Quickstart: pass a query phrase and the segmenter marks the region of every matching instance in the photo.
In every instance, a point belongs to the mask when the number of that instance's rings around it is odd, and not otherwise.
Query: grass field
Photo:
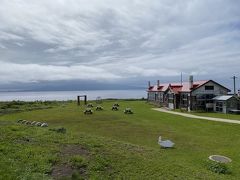
[[[64,104],[64,102],[56,101],[40,101],[30,102],[16,101],[13,101],[9,102],[0,102],[0,115],[15,113],[19,112],[28,111],[36,110],[41,109],[48,109],[53,107],[58,106],[61,104]]]
[[[240,120],[240,115],[236,114],[230,114],[216,113],[211,112],[213,113],[209,112],[210,113],[199,113],[195,112],[197,113],[190,113],[192,114],[202,116],[210,117],[214,117],[226,119]]]
[[[240,115],[238,114],[226,114],[222,113],[208,112],[196,112],[192,111],[192,112],[183,111],[184,112],[182,113],[187,113],[200,116],[209,117],[221,118],[226,119],[236,120],[240,120]],[[175,109],[177,110],[173,110],[179,112],[183,112],[179,110],[180,109]]]
[[[239,179],[240,175],[240,156],[239,152],[240,142],[240,136],[239,125],[192,119],[151,110],[152,106],[142,101],[117,101],[120,105],[120,110],[115,112],[111,111],[111,107],[114,101],[104,101],[102,105],[104,107],[104,111],[95,112],[91,115],[83,115],[84,106],[79,107],[74,103],[68,103],[63,106],[59,105],[52,108],[8,114],[0,116],[0,179],[59,179],[63,178],[68,179],[186,179]],[[211,154],[220,154],[230,157],[233,161],[228,166],[231,172],[230,174],[216,174],[209,170],[207,159]],[[16,123],[17,119],[22,119],[45,122],[49,123],[49,128],[34,127]],[[170,139],[177,144],[174,149],[161,149],[157,143],[159,134],[165,139]],[[123,113],[124,107],[131,107],[135,114],[127,115]],[[66,133],[57,132],[57,129],[63,127],[66,129]]]

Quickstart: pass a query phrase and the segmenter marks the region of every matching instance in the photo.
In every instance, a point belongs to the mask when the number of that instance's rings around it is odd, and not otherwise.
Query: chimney
[[[151,84],[149,80],[148,82],[148,88],[152,87],[151,86]]]
[[[157,80],[157,88],[161,87],[160,86],[160,80]]]
[[[191,74],[189,77],[189,86],[191,90],[193,87],[193,76]]]

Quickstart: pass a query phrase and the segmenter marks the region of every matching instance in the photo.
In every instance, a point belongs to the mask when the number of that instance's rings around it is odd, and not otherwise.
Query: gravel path
[[[226,119],[221,118],[207,117],[199,116],[185,113],[170,111],[165,109],[159,108],[153,108],[153,110],[154,110],[167,113],[172,114],[178,115],[191,118],[198,119],[210,120],[211,121],[224,122],[229,123],[240,124],[240,120],[236,120]]]

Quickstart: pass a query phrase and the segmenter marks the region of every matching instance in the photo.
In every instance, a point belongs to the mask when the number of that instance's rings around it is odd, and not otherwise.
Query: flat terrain
[[[211,112],[209,113],[200,113],[195,112],[191,114],[202,116],[211,117],[213,117],[226,119],[239,120],[240,120],[240,115],[234,114],[230,114],[216,113]]]
[[[196,115],[192,113],[187,113],[179,112],[171,110],[167,110],[163,108],[151,108],[154,110],[166,113],[182,116],[189,118],[198,119],[208,120],[210,121],[223,122],[227,123],[240,124],[240,121],[238,120],[229,119],[223,118],[218,118],[220,117],[217,118],[213,116],[212,117],[210,116],[204,116],[204,112],[203,114],[202,112],[203,116],[199,115]]]
[[[240,125],[217,122],[198,120],[160,112],[152,110],[152,106],[142,101],[117,101],[120,105],[120,110],[115,112],[111,111],[111,106],[116,101],[104,101],[102,105],[104,107],[104,111],[95,112],[91,115],[84,115],[83,110],[86,108],[76,106],[75,102],[62,105],[54,106],[52,108],[0,115],[0,179],[60,179],[65,177],[65,179],[133,179],[239,179],[240,175],[240,156],[239,152],[240,142]],[[231,174],[224,175],[211,172],[207,167],[207,157],[214,154],[219,154],[227,156],[233,160],[229,167]],[[45,122],[49,123],[49,128],[34,127],[17,123],[17,119],[22,119]],[[176,143],[175,149],[161,149],[157,143],[159,134],[164,139],[169,139]],[[122,112],[127,107],[133,108],[134,114],[127,115]],[[63,127],[66,129],[66,133],[59,128]]]
[[[192,112],[183,111],[183,113],[196,115],[198,116],[211,117],[216,118],[229,119],[236,120],[240,120],[240,115],[236,114],[227,114],[212,112],[196,112],[192,111]],[[178,108],[177,110],[173,110],[177,112],[181,112]]]

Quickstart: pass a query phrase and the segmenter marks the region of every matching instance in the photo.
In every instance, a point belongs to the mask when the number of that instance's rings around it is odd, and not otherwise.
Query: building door
[[[223,112],[223,102],[219,101],[217,101],[216,104],[216,109],[215,107],[216,111],[217,112]]]
[[[169,94],[167,95],[169,95],[168,100],[168,106],[170,109],[174,109],[174,99],[175,97],[173,93]]]
[[[180,96],[181,95],[177,94],[175,96],[175,108],[178,109],[180,108]]]

